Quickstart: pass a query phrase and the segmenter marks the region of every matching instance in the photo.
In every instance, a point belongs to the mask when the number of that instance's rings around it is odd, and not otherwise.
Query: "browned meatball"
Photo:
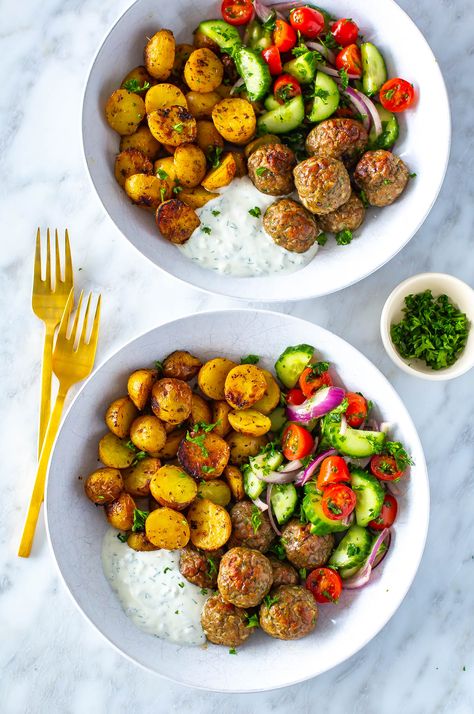
[[[217,576],[220,560],[223,554],[223,550],[209,551],[199,550],[188,544],[181,552],[179,567],[181,574],[190,582],[201,588],[215,588],[217,583]]]
[[[294,190],[293,169],[296,164],[296,158],[294,152],[288,147],[282,144],[267,144],[262,146],[252,153],[248,161],[248,173],[250,178],[258,190],[265,194],[278,196],[289,194]]]
[[[363,203],[355,193],[352,193],[348,201],[333,212],[321,216],[319,220],[321,228],[325,231],[335,233],[344,230],[348,230],[353,231],[360,227],[365,217],[365,209]]]
[[[392,204],[400,195],[406,187],[409,177],[409,170],[403,161],[391,152],[385,150],[367,151],[357,164],[354,175],[354,179],[359,188],[364,191],[368,201],[371,205],[382,207]]]
[[[242,501],[235,504],[231,509],[230,513],[232,524],[232,534],[229,543],[229,547],[235,547],[242,546],[260,551],[264,553],[268,550],[275,536],[275,534],[271,526],[267,513],[259,511],[257,507],[249,501]]]
[[[249,637],[252,632],[253,628],[246,627],[247,621],[247,613],[242,609],[235,607],[233,604],[225,602],[220,595],[214,595],[207,600],[204,605],[201,616],[201,623],[205,634],[208,640],[215,644],[231,647],[236,647],[240,645]]]
[[[265,599],[260,608],[259,616],[260,626],[269,636],[284,640],[293,640],[302,638],[314,630],[316,626],[318,615],[318,609],[314,598],[306,588],[298,585],[280,585]]]
[[[263,226],[266,231],[273,239],[275,243],[289,251],[300,253],[306,252],[314,243],[320,232],[316,221],[312,214],[299,203],[289,198],[283,198],[268,206],[263,218]]]
[[[295,184],[300,198],[305,207],[313,213],[322,215],[335,210],[349,199],[351,192],[350,179],[347,171],[342,162],[336,159],[325,157],[315,156],[309,158],[297,165],[294,171]]]
[[[316,155],[329,157],[342,160],[347,167],[353,166],[357,160],[367,147],[368,139],[368,134],[362,123],[350,118],[333,118],[322,122],[311,130],[306,139],[306,149],[309,155]]]
[[[281,561],[273,557],[269,558],[272,567],[273,577],[273,587],[281,585],[292,585],[299,584],[299,577],[297,572],[291,564],[285,561]]]
[[[258,605],[270,589],[272,582],[272,568],[269,560],[259,551],[242,547],[233,547],[223,557],[220,564],[218,578],[218,589],[224,600],[230,602],[238,607],[252,607]]]
[[[311,523],[303,524],[298,519],[292,519],[283,529],[281,538],[288,560],[294,565],[299,568],[308,568],[312,569],[324,565],[327,561],[334,547],[334,538],[333,534],[321,536],[310,534]]]

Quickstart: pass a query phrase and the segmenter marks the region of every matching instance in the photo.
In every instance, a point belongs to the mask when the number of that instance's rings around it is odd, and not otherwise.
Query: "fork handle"
[[[54,441],[58,430],[67,390],[62,389],[60,384],[60,389],[57,396],[56,401],[47,426],[38,466],[36,478],[30,502],[18,553],[19,557],[29,557],[31,551],[38,519],[44,494],[44,489],[49,459]]]
[[[47,323],[45,332],[43,354],[40,411],[38,442],[38,457],[40,457],[50,414],[51,406],[52,370],[52,351],[55,326]]]

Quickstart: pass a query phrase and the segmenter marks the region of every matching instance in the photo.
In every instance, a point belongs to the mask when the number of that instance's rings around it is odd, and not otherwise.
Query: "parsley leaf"
[[[260,357],[256,355],[252,354],[250,354],[246,356],[241,358],[240,363],[241,364],[248,364],[255,365],[259,363]]]
[[[206,459],[209,455],[209,450],[206,448],[204,444],[205,438],[205,433],[197,434],[192,436],[189,430],[186,434],[186,441],[196,444],[200,449],[202,454]]]
[[[344,91],[348,86],[349,82],[349,77],[347,71],[343,68],[342,67],[339,71],[339,75],[341,82],[341,86]]]
[[[360,193],[360,200],[361,200],[364,207],[364,208],[368,208],[370,206],[369,202],[367,198],[366,192],[363,190],[361,190]]]
[[[253,504],[251,518],[251,523],[253,530],[255,534],[257,533],[262,524],[262,521],[261,512],[257,506]]]
[[[260,627],[259,626],[259,621],[257,613],[252,614],[251,616],[247,615],[247,622],[245,626],[245,627],[250,628]]]
[[[385,444],[384,450],[394,457],[398,470],[402,471],[406,469],[409,465],[413,465],[414,462],[401,443],[402,442],[397,442],[387,441]]]
[[[117,537],[122,543],[127,542],[128,536],[128,534],[126,533],[119,533],[118,532]]]
[[[335,237],[337,245],[347,245],[351,242],[353,238],[353,234],[351,230],[347,229],[345,229],[338,232]]]
[[[283,545],[281,541],[277,541],[271,545],[269,549],[279,560],[285,560],[286,557],[286,553]]]
[[[317,238],[317,242],[319,246],[323,246],[326,245],[328,238],[326,234],[327,233],[320,233]]]
[[[217,569],[215,561],[212,557],[208,556],[207,559],[208,565],[207,572],[206,574],[210,577],[212,577],[217,574]]]
[[[259,207],[255,207],[251,209],[249,209],[248,213],[252,216],[256,218],[259,218],[261,215],[261,210]]]
[[[216,216],[220,215],[221,211],[220,211],[216,209],[212,210],[211,212],[214,217],[218,217]]]
[[[161,179],[162,180],[164,180],[168,178],[168,175],[166,171],[160,167],[156,172],[157,177]]]
[[[133,93],[139,93],[147,91],[151,84],[147,81],[145,81],[141,87],[137,79],[132,78],[128,80],[123,83],[122,87],[129,91]]]
[[[178,123],[172,126],[173,130],[177,132],[178,133],[182,133],[184,129],[184,124],[182,123]]]
[[[267,19],[267,20],[262,23],[262,27],[264,31],[268,31],[270,32],[276,29],[276,18],[277,20],[276,12],[272,9],[271,13]]]
[[[212,229],[208,226],[201,226],[201,230],[205,233],[209,235],[210,233],[211,235]]]
[[[212,168],[216,168],[220,166],[221,162],[221,156],[223,152],[223,148],[219,146],[210,146],[207,151],[207,158],[211,164]]]
[[[301,580],[306,580],[307,576],[307,569],[305,568],[300,568],[299,571],[299,575]]]
[[[265,167],[258,167],[256,170],[256,175],[261,176],[265,175],[267,172],[267,168]]]
[[[132,530],[133,532],[142,531],[145,529],[145,523],[146,519],[149,514],[149,511],[143,511],[135,507],[133,515],[133,523]]]
[[[229,654],[234,655],[238,654],[237,653],[236,648],[230,648],[229,650]]]
[[[263,599],[264,604],[269,608],[274,604],[278,602],[280,598],[276,597],[272,597],[271,595],[266,595]]]

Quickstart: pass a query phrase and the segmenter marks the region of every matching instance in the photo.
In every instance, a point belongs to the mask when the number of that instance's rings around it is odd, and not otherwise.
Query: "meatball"
[[[232,524],[232,534],[229,543],[230,547],[242,546],[260,551],[264,553],[268,550],[274,538],[275,534],[271,526],[267,513],[258,511],[259,518],[252,521],[252,517],[256,508],[250,501],[242,501],[235,504],[231,509],[230,513]]]
[[[327,561],[334,547],[334,538],[333,534],[329,534],[322,536],[314,535],[310,533],[311,524],[302,524],[298,519],[292,519],[284,528],[282,532],[281,542],[283,543],[288,560],[294,565],[299,568],[307,568],[312,569],[324,565]]]
[[[294,152],[288,147],[282,144],[267,144],[262,146],[252,153],[248,161],[248,173],[250,178],[258,190],[266,194],[276,196],[290,194],[294,189],[294,183],[292,171],[296,164],[296,158]]]
[[[223,554],[223,550],[209,551],[199,550],[188,544],[181,552],[179,567],[181,574],[190,582],[201,588],[215,588],[217,583],[217,576],[220,560]]]
[[[273,239],[275,243],[289,251],[300,253],[306,252],[314,243],[320,232],[316,221],[312,214],[299,203],[289,198],[284,198],[275,202],[268,207],[263,218],[263,226],[266,231]]]
[[[232,604],[224,601],[221,596],[217,594],[209,598],[204,605],[201,616],[201,623],[205,634],[208,640],[215,644],[231,647],[236,647],[240,645],[249,637],[252,632],[253,628],[246,627],[247,621],[247,613],[242,609],[236,607]]]
[[[348,167],[353,166],[367,147],[368,139],[368,134],[362,123],[350,118],[333,118],[322,122],[311,130],[306,139],[306,151],[311,156],[316,155],[339,159]]]
[[[302,638],[314,630],[316,626],[318,615],[318,609],[314,598],[308,590],[302,586],[296,585],[279,585],[261,605],[259,615],[260,627],[270,636],[284,640],[293,640]]]
[[[368,201],[371,205],[382,207],[392,204],[400,195],[406,187],[409,177],[409,170],[403,161],[391,152],[385,150],[367,151],[357,164],[354,175],[355,183],[364,191]]]
[[[318,214],[326,214],[335,210],[350,198],[351,190],[349,175],[343,163],[336,159],[325,157],[313,156],[298,164],[294,170],[295,185],[302,203],[310,212]]]
[[[269,559],[272,567],[273,577],[273,587],[281,585],[294,585],[299,584],[299,577],[297,572],[291,564],[287,562],[283,562],[276,558],[270,557]]]
[[[224,600],[240,607],[252,607],[258,605],[271,588],[272,582],[272,568],[269,560],[259,551],[242,547],[233,547],[223,557],[220,564],[218,578],[218,589]]]
[[[363,204],[359,197],[353,192],[348,201],[332,212],[320,217],[320,225],[323,230],[333,233],[338,233],[339,231],[348,230],[353,231],[360,227],[365,217],[365,209]]]

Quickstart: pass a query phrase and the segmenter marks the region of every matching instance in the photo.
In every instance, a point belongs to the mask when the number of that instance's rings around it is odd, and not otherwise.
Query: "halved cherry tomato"
[[[280,52],[287,52],[295,46],[297,41],[297,34],[291,25],[283,20],[277,19],[275,24],[275,28],[273,32],[273,41]]]
[[[275,82],[273,90],[275,98],[280,104],[284,104],[294,97],[302,93],[301,87],[297,80],[289,74],[282,74]]]
[[[337,43],[343,47],[345,47],[356,42],[359,33],[359,29],[356,23],[352,19],[342,18],[335,22],[331,26],[331,31]]]
[[[321,604],[330,602],[336,604],[342,591],[342,580],[339,574],[331,568],[327,567],[322,567],[314,570],[307,576],[305,586],[311,592],[316,601]]]
[[[336,57],[336,66],[338,70],[344,69],[350,74],[357,75],[359,78],[362,74],[362,63],[360,49],[356,44],[350,44],[339,52]]]
[[[310,366],[305,368],[299,378],[299,385],[305,397],[309,398],[319,389],[324,386],[332,386],[332,379],[328,371],[321,371],[318,367],[318,362],[316,365]]]
[[[352,489],[342,484],[334,484],[327,487],[323,492],[321,501],[321,505],[324,515],[331,520],[342,520],[348,516],[354,509],[356,504],[356,495]]]
[[[221,13],[224,20],[230,24],[236,26],[247,24],[252,18],[254,8],[252,0],[223,0],[221,7]]]
[[[341,456],[334,455],[326,457],[321,464],[317,479],[317,488],[322,491],[327,487],[332,484],[344,482],[349,483],[351,482],[350,472],[346,463]]]
[[[300,8],[296,8],[290,11],[289,19],[292,27],[303,36],[309,39],[315,39],[324,28],[325,23],[324,16],[318,11],[309,7],[302,7]]]
[[[275,46],[273,44],[270,48],[262,50],[262,55],[266,63],[268,64],[271,75],[278,75],[282,73],[282,65],[280,53],[279,49]]]
[[[348,392],[345,396],[349,403],[348,407],[345,413],[347,422],[350,427],[357,428],[363,423],[367,416],[368,411],[366,399],[361,395],[356,393]]]
[[[314,440],[311,434],[303,427],[294,423],[290,423],[285,429],[282,436],[282,449],[284,457],[289,461],[301,459],[308,455],[312,451],[314,444]]]
[[[299,405],[304,402],[306,398],[300,388],[294,388],[290,389],[286,395],[286,403],[290,405]]]
[[[391,527],[395,520],[398,509],[398,505],[394,496],[387,493],[384,498],[382,509],[380,515],[375,519],[369,522],[368,526],[373,529],[379,531]]]
[[[402,112],[409,108],[413,103],[415,99],[415,91],[413,85],[405,80],[398,78],[392,78],[385,83],[380,90],[380,102],[385,109],[392,112]]]
[[[381,480],[386,481],[393,481],[398,479],[402,476],[404,472],[398,469],[395,458],[389,455],[374,455],[370,462],[370,469],[373,475],[374,475]]]

